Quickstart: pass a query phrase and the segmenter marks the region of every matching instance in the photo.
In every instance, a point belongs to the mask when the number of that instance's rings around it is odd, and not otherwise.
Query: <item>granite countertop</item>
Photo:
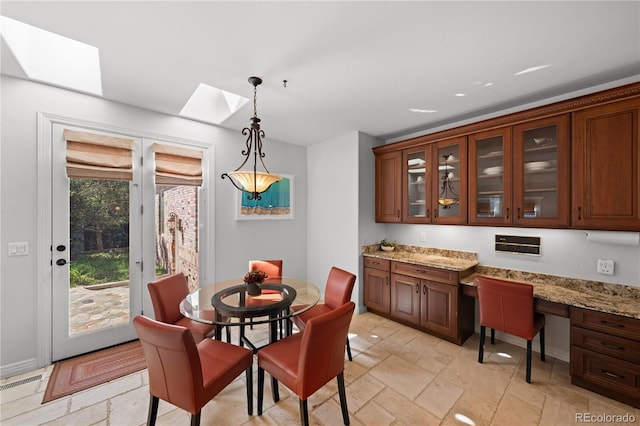
[[[640,319],[640,287],[576,279],[564,277],[478,265],[475,269],[474,273],[461,279],[463,285],[475,286],[475,278],[478,274],[532,284],[534,288],[534,295],[537,299],[605,312],[633,318]]]
[[[476,253],[460,251],[436,249],[432,248],[415,246],[397,245],[395,250],[387,252],[380,249],[378,244],[363,246],[362,255],[366,256],[395,261],[408,263],[454,271],[463,271],[474,268],[478,263]]]

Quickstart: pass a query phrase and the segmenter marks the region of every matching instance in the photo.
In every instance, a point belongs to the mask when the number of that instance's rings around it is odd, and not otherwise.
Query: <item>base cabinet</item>
[[[390,282],[390,261],[382,259],[368,257],[364,257],[364,303],[370,310],[383,315],[389,315],[391,303]]]
[[[365,257],[364,283],[365,305],[373,312],[434,335],[460,345],[474,332],[474,298],[463,295],[459,288],[460,278],[469,274],[472,270],[459,272],[394,261],[390,261],[389,268],[383,271],[389,279],[389,285],[385,286],[381,270],[372,268]],[[388,293],[389,306],[379,302],[386,298]]]
[[[616,400],[640,408],[640,320],[636,319],[579,308],[571,307],[571,330],[570,369],[572,384],[582,387]]]

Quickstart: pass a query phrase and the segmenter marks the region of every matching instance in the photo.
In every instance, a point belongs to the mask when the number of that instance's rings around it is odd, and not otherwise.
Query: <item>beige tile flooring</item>
[[[571,385],[567,363],[550,357],[543,363],[534,355],[531,385],[525,383],[524,376],[525,352],[523,348],[497,341],[495,346],[487,345],[484,364],[477,364],[478,335],[474,335],[461,347],[369,313],[364,313],[353,318],[349,336],[355,360],[344,364],[351,425],[563,425],[580,424],[575,415],[609,416],[620,415],[634,416],[637,425],[640,421],[640,410]],[[5,425],[140,425],[145,423],[149,399],[146,370],[114,381],[43,405],[41,401],[52,366],[44,369],[4,380],[2,384],[43,373],[43,380],[0,391],[0,424]],[[265,390],[265,411],[261,417],[247,415],[244,380],[243,374],[204,407],[202,414],[202,425],[294,425],[299,423],[299,399],[280,386],[281,401],[277,404],[272,403],[269,386]],[[341,425],[342,421],[336,383],[332,381],[309,399],[311,425]],[[189,425],[189,414],[161,401],[157,425]],[[265,338],[264,326],[257,326],[252,335],[256,344]]]

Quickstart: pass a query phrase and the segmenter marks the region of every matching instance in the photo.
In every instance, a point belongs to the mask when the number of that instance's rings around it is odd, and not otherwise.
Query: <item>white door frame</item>
[[[202,149],[204,153],[202,162],[203,172],[203,186],[201,190],[201,228],[207,230],[200,235],[200,251],[199,274],[201,283],[209,282],[209,277],[213,277],[213,263],[205,260],[214,258],[214,210],[213,206],[214,196],[213,173],[209,171],[209,166],[214,164],[214,147],[202,142],[118,127],[45,112],[37,112],[37,210],[37,299],[37,368],[51,364],[52,340],[52,263],[52,187],[51,183],[52,163],[52,131],[54,123],[104,132],[126,135],[139,138],[160,141]],[[153,309],[147,292],[143,290],[142,310],[145,315],[153,316]],[[155,265],[155,254],[154,250],[143,247],[143,262],[148,265]],[[155,274],[154,267],[146,267],[142,275],[143,283],[152,280]],[[153,206],[153,191],[145,191],[143,205]],[[153,177],[153,173],[147,170],[142,175],[142,186],[146,185]],[[149,235],[150,226],[143,224],[142,235]],[[148,144],[143,143],[144,150]]]

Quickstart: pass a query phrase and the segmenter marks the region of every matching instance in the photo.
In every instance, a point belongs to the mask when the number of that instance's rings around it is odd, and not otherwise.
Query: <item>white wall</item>
[[[37,245],[49,240],[48,236],[37,235],[37,210],[50,208],[37,203],[37,112],[45,112],[117,127],[128,130],[133,134],[160,135],[202,142],[213,146],[215,163],[210,172],[213,176],[215,200],[215,228],[209,228],[209,238],[215,241],[209,261],[214,264],[212,281],[238,276],[246,272],[248,260],[255,258],[283,258],[287,275],[306,277],[307,273],[307,196],[307,155],[304,147],[267,139],[264,143],[265,161],[271,171],[295,175],[295,218],[291,220],[249,221],[235,221],[236,190],[226,181],[219,179],[220,173],[236,168],[240,161],[245,138],[241,133],[193,121],[140,109],[90,96],[23,80],[1,76],[1,111],[2,123],[0,149],[0,263],[0,372],[13,368],[35,368],[38,361],[38,338],[50,339],[48,335],[38,335],[38,285],[48,277],[38,277]],[[7,246],[8,242],[29,242],[29,256],[8,257]]]
[[[360,250],[358,236],[358,132],[353,132],[309,147],[307,152],[308,164],[308,255],[308,279],[319,286],[323,292],[329,270],[333,265],[358,275],[352,298],[357,304],[358,289],[361,284],[359,266]]]

